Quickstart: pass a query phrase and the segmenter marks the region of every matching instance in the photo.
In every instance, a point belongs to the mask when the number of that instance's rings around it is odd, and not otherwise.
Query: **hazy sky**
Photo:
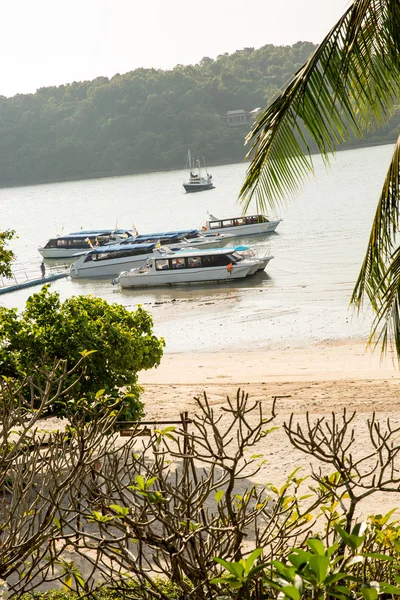
[[[8,96],[16,94],[33,92],[40,87],[91,79],[101,75],[112,76],[116,73],[124,73],[139,67],[172,68],[177,64],[194,64],[206,56],[214,58],[225,52],[229,53],[247,47],[260,47],[266,44],[289,45],[301,40],[319,43],[350,4],[350,0],[252,0],[248,2],[241,0],[206,0],[196,2],[173,0],[2,0],[2,30],[0,38],[1,65],[0,94]]]

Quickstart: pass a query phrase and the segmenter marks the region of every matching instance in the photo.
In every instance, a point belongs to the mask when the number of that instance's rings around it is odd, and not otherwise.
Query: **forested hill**
[[[316,46],[307,42],[299,42],[290,47],[267,45],[259,49],[247,48],[237,52],[218,56],[216,60],[205,58],[197,65],[178,65],[172,70],[139,69],[122,75],[118,74],[111,78],[100,77],[95,80],[39,89],[35,94],[17,95],[11,98],[0,97],[0,185],[5,186],[134,173],[183,167],[188,148],[196,155],[205,156],[209,165],[243,160],[245,155],[244,139],[250,127],[251,111],[266,105],[310,55]],[[247,119],[246,124],[228,123],[226,112],[242,110],[240,118]]]

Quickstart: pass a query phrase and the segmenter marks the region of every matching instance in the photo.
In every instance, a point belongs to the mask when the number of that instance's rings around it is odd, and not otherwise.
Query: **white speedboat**
[[[74,232],[68,234],[64,236],[59,236],[49,239],[45,246],[37,248],[43,258],[56,259],[70,258],[75,256],[81,251],[84,253],[89,251],[96,246],[102,246],[110,242],[114,243],[124,239],[134,239],[134,235],[133,231],[126,229],[109,229],[105,230],[93,230]]]
[[[71,278],[97,278],[97,279],[117,277],[122,271],[144,265],[146,261],[153,254],[153,250],[157,247],[155,243],[141,244],[128,244],[124,245],[118,244],[95,248],[80,256],[78,258],[70,268],[70,272]]]
[[[122,288],[149,287],[222,281],[243,278],[253,274],[258,270],[260,265],[254,259],[248,260],[234,251],[223,248],[205,249],[198,249],[192,248],[178,251],[173,253],[155,254],[142,267],[123,272],[119,276],[113,283],[119,283]]]
[[[212,175],[208,173],[204,158],[202,162],[198,159],[192,159],[191,154],[188,150],[187,167],[189,171],[189,180],[183,183],[184,190],[188,193],[197,192],[212,189],[215,187],[212,180]]]
[[[210,213],[201,230],[203,234],[212,233],[229,234],[233,236],[245,236],[253,234],[270,233],[275,231],[282,219],[274,220],[269,220],[266,216],[262,215],[242,216],[223,219],[219,219],[211,214]]]

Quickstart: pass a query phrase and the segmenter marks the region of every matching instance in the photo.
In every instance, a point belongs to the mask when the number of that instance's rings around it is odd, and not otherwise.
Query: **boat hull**
[[[184,183],[183,186],[184,188],[187,193],[191,193],[209,190],[214,189],[215,187],[212,183],[196,184]]]
[[[51,259],[56,259],[73,258],[78,256],[82,254],[86,254],[90,251],[90,247],[86,246],[84,249],[74,248],[48,248],[42,247],[38,248],[39,253],[44,257],[42,258]]]
[[[231,271],[227,270],[226,266],[212,268],[197,268],[186,269],[179,271],[158,272],[151,271],[140,273],[138,271],[121,273],[118,279],[121,288],[126,289],[140,287],[154,287],[176,285],[224,281],[228,281],[232,279],[240,279],[252,274],[257,270],[256,265],[234,265]]]

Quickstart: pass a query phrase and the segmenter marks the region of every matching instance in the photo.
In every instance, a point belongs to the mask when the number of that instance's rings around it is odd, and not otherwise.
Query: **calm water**
[[[136,291],[120,291],[107,281],[87,282],[60,280],[51,286],[64,298],[79,294],[91,294],[132,307],[141,302],[153,315],[156,333],[167,338],[167,352],[192,351],[248,350],[280,346],[297,346],[318,341],[361,337],[368,333],[369,319],[355,316],[348,306],[351,293],[365,251],[372,219],[392,151],[392,145],[340,152],[327,171],[318,156],[315,160],[316,177],[277,215],[284,219],[275,234],[241,239],[237,242],[253,244],[261,255],[268,251],[275,255],[266,272],[232,286],[228,284]],[[15,228],[19,237],[12,246],[17,256],[16,272],[39,275],[41,258],[36,248],[55,235],[83,229],[136,226],[140,233],[183,228],[199,228],[209,212],[217,216],[230,217],[241,213],[236,200],[247,168],[243,163],[211,168],[216,189],[197,194],[185,194],[181,185],[187,173],[182,171],[33,186],[0,190],[1,216],[0,228]],[[27,297],[38,288],[31,288],[0,297],[0,304],[21,309]]]

